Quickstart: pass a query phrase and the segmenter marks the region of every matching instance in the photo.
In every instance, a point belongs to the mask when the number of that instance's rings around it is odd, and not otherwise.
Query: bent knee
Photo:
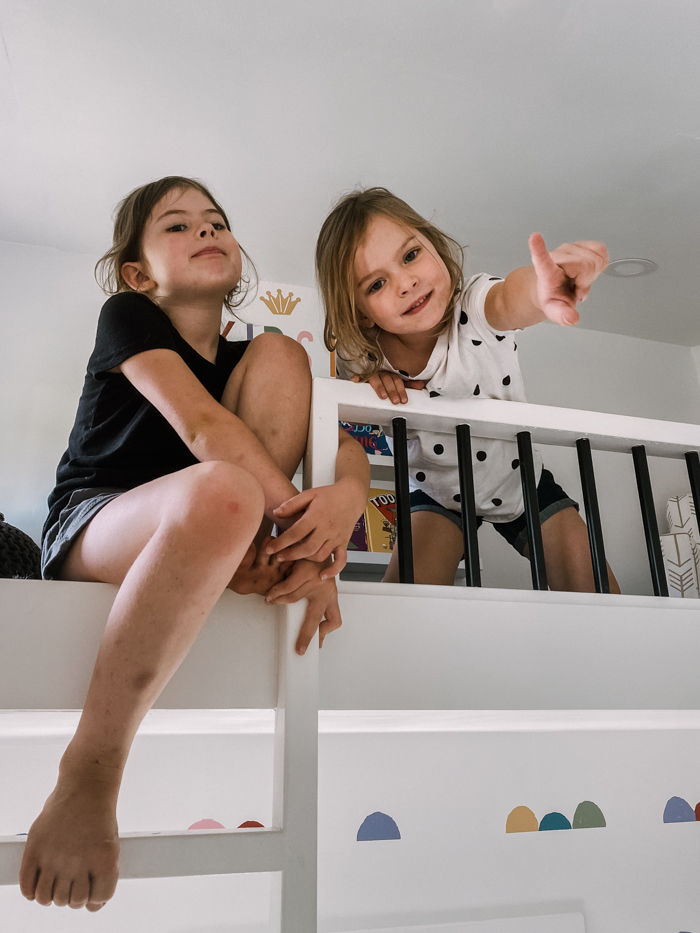
[[[177,504],[176,513],[190,522],[201,524],[210,529],[231,524],[240,528],[241,524],[251,522],[257,529],[264,512],[264,494],[261,486],[252,474],[242,468],[224,461],[211,461],[193,466],[188,470],[181,489],[180,500]]]
[[[304,373],[310,372],[309,359],[306,351],[302,345],[296,340],[283,334],[266,332],[255,337],[252,342],[247,352],[260,356],[262,360],[275,365],[283,365],[294,368],[300,367]]]

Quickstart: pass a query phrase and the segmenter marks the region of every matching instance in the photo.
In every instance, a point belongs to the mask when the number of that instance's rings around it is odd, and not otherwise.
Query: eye
[[[167,228],[167,232],[180,232],[186,229],[186,225],[183,223],[179,223]]]
[[[404,262],[408,263],[414,260],[417,256],[420,251],[420,247],[415,247],[407,253],[404,258]]]
[[[368,292],[369,294],[377,292],[380,289],[384,282],[384,280],[377,280],[369,287]]]
[[[224,223],[222,222],[213,222],[212,225],[216,230],[223,230],[227,229]]]

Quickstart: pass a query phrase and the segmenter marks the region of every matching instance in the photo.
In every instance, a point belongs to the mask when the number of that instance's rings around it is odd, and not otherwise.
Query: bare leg
[[[308,429],[311,388],[311,374],[306,351],[293,339],[277,334],[266,333],[258,336],[251,343],[240,362],[231,375],[221,400],[223,405],[239,417],[255,435],[285,475],[291,480],[305,451]]]
[[[20,886],[24,896],[46,905],[53,903],[97,910],[113,895],[118,871],[116,801],[124,765],[138,725],[186,654],[214,604],[224,590],[259,527],[263,509],[263,491],[250,474],[225,462],[203,463],[156,480],[121,495],[95,516],[71,549],[63,569],[63,579],[113,582],[121,585],[106,625],[78,729],[61,760],[57,785],[30,830],[20,873]]]
[[[418,511],[411,514],[411,524],[413,540],[414,574],[414,583],[423,584],[453,585],[457,569],[463,553],[463,539],[461,530],[445,516],[429,511]],[[394,548],[383,582],[395,583],[399,582],[398,560],[398,548]]]
[[[569,507],[556,513],[542,524],[542,535],[548,584],[551,590],[575,592],[595,592],[595,586],[589,544],[587,526],[574,507]],[[620,595],[620,589],[609,565],[607,565],[611,593]],[[526,544],[524,556],[529,557],[529,549]]]

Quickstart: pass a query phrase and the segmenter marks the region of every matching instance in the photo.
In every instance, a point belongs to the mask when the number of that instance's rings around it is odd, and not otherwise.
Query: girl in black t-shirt
[[[170,176],[136,190],[121,202],[115,221],[114,246],[97,265],[112,296],[103,307],[75,423],[59,467],[43,538],[43,569],[45,577],[120,584],[103,636],[79,726],[61,761],[57,785],[29,832],[20,874],[21,893],[37,902],[98,910],[113,895],[118,875],[117,793],[130,746],[140,722],[190,648],[211,608],[227,586],[239,592],[266,594],[267,602],[310,599],[296,645],[302,655],[317,630],[321,639],[341,624],[334,576],[345,563],[346,545],[366,502],[370,468],[361,446],[341,430],[335,484],[298,494],[291,481],[305,448],[310,405],[310,373],[306,353],[297,342],[277,334],[263,334],[248,344],[227,344],[220,336],[222,304],[231,309],[241,296],[242,253],[222,208],[199,181]],[[283,531],[275,545],[269,536],[274,521]]]

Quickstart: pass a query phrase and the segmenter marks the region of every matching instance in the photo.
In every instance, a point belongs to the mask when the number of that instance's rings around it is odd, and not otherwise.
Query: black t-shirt
[[[198,462],[167,420],[122,374],[108,372],[134,355],[151,349],[166,349],[176,351],[215,400],[220,401],[229,376],[245,351],[248,342],[229,342],[220,338],[215,364],[208,361],[184,340],[165,313],[147,297],[136,293],[120,293],[109,298],[102,308],[98,322],[95,347],[90,359],[74,425],[70,434],[68,447],[58,466],[56,485],[48,499],[49,511],[43,534],[55,522],[73,491],[80,488],[111,487],[130,489]]]

